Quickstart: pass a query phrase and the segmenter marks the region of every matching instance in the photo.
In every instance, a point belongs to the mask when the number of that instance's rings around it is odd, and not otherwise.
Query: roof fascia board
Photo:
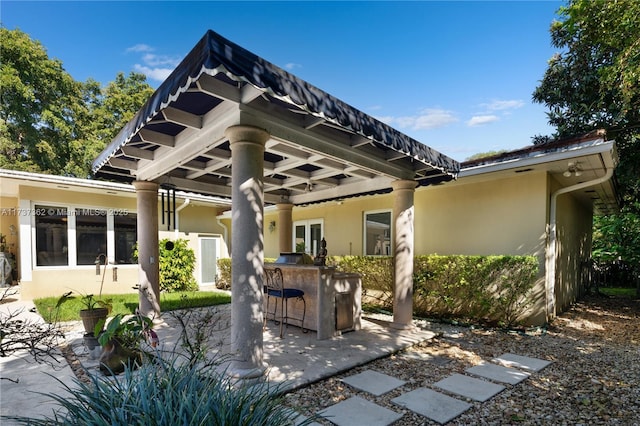
[[[574,158],[577,156],[584,156],[596,154],[604,154],[609,153],[609,156],[603,155],[603,158],[609,157],[614,164],[616,161],[615,140],[605,141],[599,140],[599,143],[593,144],[569,147],[566,149],[558,152],[548,153],[543,152],[536,155],[511,159],[495,163],[476,166],[466,168],[462,168],[459,174],[459,178],[468,177],[482,174],[508,170],[518,168],[531,166]]]
[[[62,185],[69,186],[69,188],[58,188],[61,189],[72,191],[73,187],[80,188],[97,189],[107,191],[119,191],[135,196],[135,188],[129,184],[111,182],[54,175],[41,174],[30,172],[15,171],[4,169],[0,169],[0,178],[15,179],[20,181],[20,183],[33,182],[57,185]],[[176,191],[176,197],[184,199],[188,198],[201,203],[212,204],[231,205],[231,200],[210,196],[182,191]]]
[[[134,188],[130,185],[126,184],[71,177],[53,175],[41,174],[30,172],[17,171],[2,169],[0,169],[0,178],[16,179],[22,181],[26,181],[73,186],[94,189],[108,190],[128,192],[135,192]]]

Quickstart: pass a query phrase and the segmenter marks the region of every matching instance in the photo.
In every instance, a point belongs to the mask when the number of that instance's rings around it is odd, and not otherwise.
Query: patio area
[[[435,337],[436,332],[418,328],[411,330],[399,330],[388,327],[390,323],[378,316],[363,316],[361,330],[345,333],[340,336],[324,340],[317,340],[316,332],[310,331],[304,334],[298,326],[286,326],[283,339],[279,338],[279,326],[272,321],[268,321],[264,334],[264,359],[268,366],[268,378],[270,382],[280,385],[283,391],[289,391],[335,375],[379,358],[384,357]],[[165,313],[162,317],[162,322],[155,326],[160,342],[159,349],[168,356],[175,351],[179,351],[182,329],[176,316],[180,314],[191,337],[195,330],[204,331],[209,337],[206,344],[210,349],[208,353],[212,356],[220,356],[222,369],[232,361],[230,335],[231,304]],[[97,356],[84,345],[82,325],[70,324],[70,329],[66,334],[67,341],[84,369],[90,374],[99,374]]]

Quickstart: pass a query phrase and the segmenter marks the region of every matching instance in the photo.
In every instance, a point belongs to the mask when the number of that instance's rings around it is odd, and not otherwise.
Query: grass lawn
[[[634,298],[636,295],[636,288],[630,288],[608,287],[599,287],[599,292],[607,296],[623,297],[630,298]]]
[[[220,292],[211,292],[198,291],[194,292],[161,293],[160,307],[163,312],[179,309],[210,306],[221,304],[230,303],[231,298],[228,294]],[[80,320],[79,315],[79,311],[85,307],[81,300],[81,297],[77,296],[73,298],[65,301],[57,311],[56,307],[59,297],[52,297],[35,299],[34,303],[40,315],[48,322],[59,321],[67,321]],[[102,299],[106,301],[110,301],[112,308],[110,316],[120,313],[124,315],[133,314],[138,305],[138,293],[122,294],[104,295]]]

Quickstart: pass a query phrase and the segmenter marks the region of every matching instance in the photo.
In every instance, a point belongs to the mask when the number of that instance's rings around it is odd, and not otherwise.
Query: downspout
[[[556,270],[557,246],[557,231],[556,226],[557,216],[557,198],[560,195],[579,190],[605,182],[611,178],[613,174],[615,166],[606,169],[606,174],[599,178],[563,188],[556,191],[551,195],[549,217],[549,242],[545,261],[546,277],[546,313],[547,321],[556,317],[556,303],[555,292]]]
[[[231,248],[228,239],[228,229],[226,225],[220,220],[220,216],[217,216],[216,219],[217,222],[224,231],[223,232],[223,240],[227,245],[229,251],[229,253]]]
[[[180,218],[178,213],[189,205],[190,205],[190,200],[189,198],[185,198],[185,199],[182,205],[181,205],[175,210],[176,216],[174,227],[175,238],[177,239],[179,236],[179,228]]]

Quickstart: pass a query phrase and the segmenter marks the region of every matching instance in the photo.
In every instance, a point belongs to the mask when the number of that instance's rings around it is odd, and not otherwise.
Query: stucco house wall
[[[85,185],[89,182],[81,179],[67,179],[62,183],[54,176],[8,172],[11,177],[1,176],[3,193],[15,192],[15,196],[0,195],[0,232],[7,236],[7,250],[16,255],[21,295],[26,299],[50,296],[58,296],[68,291],[85,294],[97,294],[102,283],[103,294],[135,292],[134,287],[139,281],[138,264],[108,264],[106,272],[102,264],[98,276],[95,265],[76,265],[73,259],[68,265],[52,266],[42,266],[37,264],[35,220],[34,210],[36,206],[107,211],[113,214],[136,214],[137,203],[133,187],[123,186],[113,190],[107,185],[102,188],[100,182],[90,182],[96,188],[88,189]],[[176,203],[178,224],[177,230],[172,227],[169,231],[159,215],[159,238],[185,238],[196,255],[196,270],[194,274],[198,283],[202,277],[203,260],[215,265],[216,258],[229,256],[225,240],[226,229],[216,218],[220,208],[213,204],[208,204],[201,199],[186,201],[188,197],[179,197]],[[215,248],[215,259],[208,259],[202,252],[202,239],[213,241]],[[68,226],[66,233],[67,242],[75,238],[74,230]],[[13,238],[10,234],[11,224],[18,232]],[[213,257],[209,250],[208,257]]]
[[[586,261],[590,258],[592,229],[592,209],[576,200],[571,193],[558,196],[557,222],[558,244],[557,248],[558,254],[556,265],[556,285],[555,289],[557,310],[561,312],[565,310],[580,296],[582,280],[581,272],[582,272]]]

